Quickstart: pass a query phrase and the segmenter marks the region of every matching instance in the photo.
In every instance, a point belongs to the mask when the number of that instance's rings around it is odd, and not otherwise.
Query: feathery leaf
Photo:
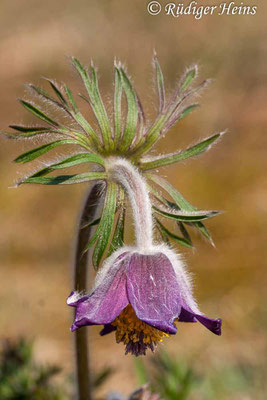
[[[88,72],[81,64],[77,59],[73,57],[72,59],[75,67],[77,70],[85,86],[88,93],[90,99],[90,103],[95,115],[102,133],[104,143],[107,147],[111,147],[112,137],[109,121],[105,108],[102,101],[98,87],[98,82],[97,75],[95,69],[91,66],[92,78],[91,80]]]
[[[178,236],[172,232],[170,232],[156,217],[155,219],[156,223],[160,229],[161,230],[162,230],[165,235],[171,239],[186,247],[191,248],[193,247],[192,243],[186,239]]]
[[[65,105],[66,109],[69,109],[69,106],[66,99],[65,98],[62,92],[59,88],[55,81],[52,80],[48,78],[43,78],[47,81],[48,81],[51,87],[57,96],[61,103]]]
[[[119,248],[123,246],[124,242],[123,240],[124,236],[124,232],[125,214],[125,210],[126,209],[122,208],[119,213],[119,214],[116,226],[111,243],[110,244],[109,250],[107,255],[108,257],[115,251]]]
[[[14,162],[19,163],[26,163],[31,161],[37,158],[51,150],[55,148],[64,144],[77,144],[81,145],[74,139],[62,139],[64,140],[59,140],[45,144],[30,150],[22,154],[15,159]]]
[[[164,217],[175,220],[179,221],[188,222],[195,222],[210,218],[216,216],[214,215],[218,215],[219,211],[212,210],[198,211],[193,211],[191,212],[187,211],[183,211],[169,212],[162,209],[160,209],[154,206],[153,209],[156,213]]]
[[[44,176],[54,171],[54,170],[68,168],[66,167],[70,167],[83,163],[96,163],[102,165],[100,166],[104,166],[104,161],[99,155],[95,154],[84,153],[80,153],[66,158],[58,162],[49,164],[48,166],[36,172],[32,175],[27,178]]]
[[[93,263],[96,269],[98,267],[101,259],[104,253],[110,239],[114,222],[116,208],[117,188],[117,184],[113,182],[107,182],[107,186],[105,200],[103,209],[101,219],[96,231],[90,240],[85,250],[86,251],[90,248],[96,243],[93,255]]]
[[[135,134],[138,121],[138,110],[137,97],[129,78],[123,68],[119,68],[122,84],[127,100],[127,105],[128,109],[126,122],[122,138],[121,143],[119,147],[121,151],[127,150],[131,145],[133,141]]]
[[[180,91],[183,92],[188,88],[196,77],[197,75],[197,67],[196,65],[191,68],[188,69],[185,73],[181,80],[180,87]]]
[[[70,184],[76,184],[84,182],[88,182],[94,180],[101,180],[106,179],[107,175],[103,172],[89,172],[85,173],[69,175],[65,175],[53,177],[38,177],[40,176],[34,177],[30,177],[17,184],[40,184],[47,185]]]
[[[53,120],[31,103],[25,100],[19,99],[19,102],[29,111],[37,117],[42,120],[55,127],[59,127],[59,124],[55,121]]]
[[[157,58],[156,53],[154,55],[154,63],[156,74],[157,84],[159,99],[159,110],[160,114],[164,109],[165,105],[165,95],[164,80],[161,68]]]
[[[33,127],[29,126],[29,127],[21,125],[9,125],[9,127],[17,131],[17,133],[15,134],[8,132],[3,132],[3,134],[9,138],[13,139],[26,138],[30,138],[39,135],[51,133],[58,133],[57,129],[53,130],[52,128],[42,127]]]
[[[225,132],[222,132],[209,137],[202,141],[184,150],[179,151],[179,152],[161,156],[160,157],[150,158],[149,161],[142,161],[140,164],[140,169],[145,171],[146,170],[152,169],[171,164],[180,161],[184,160],[191,157],[194,157],[204,152],[209,150],[215,141],[219,139],[223,134]]]
[[[115,66],[115,81],[114,102],[114,128],[115,134],[114,132],[114,137],[115,147],[121,137],[121,127],[122,129],[121,123],[122,125],[121,110],[122,90],[122,81],[121,76],[119,71]]]
[[[186,200],[177,189],[174,188],[168,181],[161,177],[157,175],[146,173],[146,177],[161,187],[171,196],[178,208],[188,211],[196,211],[197,209]],[[195,222],[194,224],[196,228],[198,228],[203,235],[213,244],[213,242],[210,234],[208,230],[202,222]]]

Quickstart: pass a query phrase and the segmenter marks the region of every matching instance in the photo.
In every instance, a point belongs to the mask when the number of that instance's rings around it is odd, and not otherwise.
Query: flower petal
[[[197,321],[193,314],[185,309],[183,306],[181,309],[181,312],[179,316],[179,322],[197,322]]]
[[[69,296],[67,300],[67,305],[74,307],[75,307],[81,302],[85,301],[89,297],[88,295],[82,296],[81,296],[79,292],[76,292],[72,291]]]
[[[221,329],[222,321],[220,318],[216,319],[212,319],[207,317],[203,315],[195,315],[196,319],[203,325],[208,329],[215,334],[220,336],[221,334]]]
[[[127,291],[130,303],[134,309],[136,314],[139,319],[160,330],[171,334],[175,334],[177,329],[173,323],[180,313],[181,307],[180,289],[171,263],[167,256],[160,252],[150,255],[146,255],[135,252],[131,255],[127,275]]]
[[[215,334],[220,336],[221,334],[221,328],[222,320],[220,319],[215,319],[209,318],[203,315],[195,313],[187,307],[182,307],[181,312],[179,316],[179,321],[184,322],[196,322],[197,320],[208,329]]]
[[[118,327],[111,325],[113,324],[107,324],[103,326],[105,327],[100,331],[100,336],[103,336],[108,334],[116,330],[117,328]]]
[[[129,303],[126,288],[126,270],[129,260],[127,253],[124,253],[115,260],[106,272],[105,276],[90,296],[88,296],[77,303],[76,310],[75,320],[72,326],[72,332],[82,326],[89,325],[96,325],[103,324],[105,325],[111,323]]]

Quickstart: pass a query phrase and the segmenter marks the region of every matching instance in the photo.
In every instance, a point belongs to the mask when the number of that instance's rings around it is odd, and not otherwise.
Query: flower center
[[[140,355],[145,355],[147,348],[150,348],[153,352],[158,342],[162,342],[163,338],[170,336],[170,335],[155,328],[138,319],[132,306],[128,305],[111,324],[116,328],[116,339],[117,343],[123,342],[126,346],[125,354],[131,353],[137,356]]]

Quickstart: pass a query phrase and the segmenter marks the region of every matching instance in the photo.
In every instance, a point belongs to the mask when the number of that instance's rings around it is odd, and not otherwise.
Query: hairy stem
[[[136,245],[141,251],[150,248],[153,244],[153,227],[151,203],[149,197],[149,193],[144,179],[133,165],[125,159],[114,159],[110,160],[109,171],[111,178],[122,185],[127,192],[131,205],[133,213],[135,227]]]
[[[87,222],[93,219],[97,211],[100,198],[101,186],[100,184],[95,184],[89,191],[87,196],[81,213],[77,237],[74,270],[74,283],[75,291],[82,292],[87,290],[87,275],[88,253],[83,253],[91,234],[91,226],[83,227]],[[78,400],[92,400],[92,382],[89,361],[89,351],[87,339],[87,328],[83,327],[75,331],[76,368],[78,389]]]

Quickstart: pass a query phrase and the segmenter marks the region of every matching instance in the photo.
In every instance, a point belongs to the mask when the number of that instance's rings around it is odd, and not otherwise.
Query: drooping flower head
[[[98,273],[95,284],[91,294],[82,296],[72,292],[66,303],[77,308],[72,330],[88,325],[104,325],[101,335],[116,331],[116,341],[125,343],[126,353],[131,353],[137,356],[146,353],[147,347],[153,351],[158,342],[161,342],[164,337],[177,333],[176,321],[191,322],[199,321],[217,335],[221,335],[221,319],[210,319],[204,316],[199,310],[194,299],[185,266],[180,256],[165,245],[154,245],[153,240],[152,215],[150,202],[147,192],[145,183],[139,173],[127,160],[116,160],[111,162],[109,167],[110,179],[120,182],[127,192],[131,203],[135,225],[136,239],[136,247],[122,247],[106,260]]]
[[[100,273],[93,290],[91,294],[81,297],[73,292],[68,299],[68,304],[77,308],[75,320],[72,326],[72,331],[87,325],[105,325],[100,334],[104,335],[116,330],[116,341],[125,343],[126,353],[131,353],[137,356],[146,353],[147,347],[153,351],[157,344],[165,337],[177,333],[175,322],[200,322],[215,334],[221,335],[221,320],[207,318],[199,310],[193,297],[189,281],[182,260],[165,246],[151,248],[151,254],[144,254],[134,249],[123,249],[118,251],[108,260]]]

